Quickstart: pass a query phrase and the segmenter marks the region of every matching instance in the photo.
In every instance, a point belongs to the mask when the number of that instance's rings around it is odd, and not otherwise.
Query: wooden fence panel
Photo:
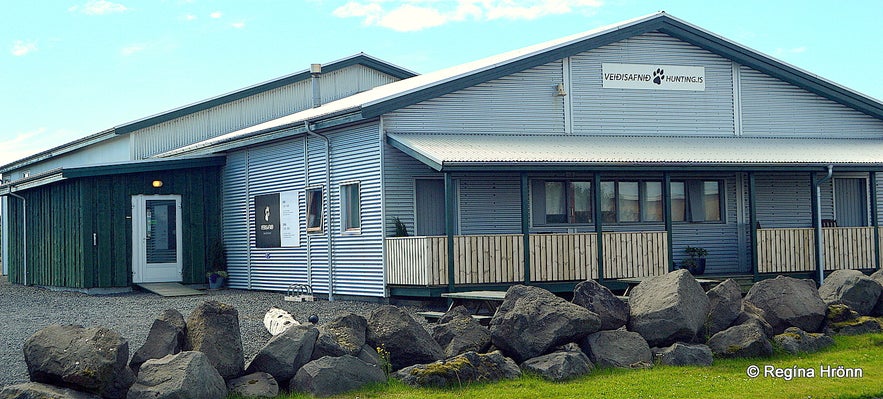
[[[856,269],[871,269],[875,267],[874,258],[874,236],[873,227],[834,227],[832,228],[823,228],[823,238],[825,245],[824,251],[825,257],[825,270]]]
[[[776,228],[772,229],[757,229],[758,273],[776,273],[809,271],[814,269],[814,258],[815,254],[813,228]]]
[[[530,236],[531,281],[539,282],[585,280],[591,278],[596,279],[598,275],[596,251],[597,245],[596,234],[535,234]]]
[[[667,273],[669,268],[667,232],[611,232],[603,234],[604,244],[604,277],[609,279],[622,278],[657,276]]]
[[[523,281],[523,259],[522,238],[521,234],[510,235],[455,236],[455,284],[509,283]]]

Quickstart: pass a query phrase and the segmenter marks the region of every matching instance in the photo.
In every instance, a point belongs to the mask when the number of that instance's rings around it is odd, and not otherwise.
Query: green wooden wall
[[[205,283],[206,251],[216,240],[221,240],[220,169],[216,167],[207,167],[155,172],[111,175],[71,179],[16,193],[27,199],[28,229],[28,284],[46,286],[81,288],[100,288],[131,286],[132,258],[132,195],[182,195],[183,283]],[[16,283],[24,283],[21,217],[22,205],[20,200],[10,197],[11,208],[8,217],[11,227],[9,281]],[[162,188],[152,188],[152,180],[163,180]]]

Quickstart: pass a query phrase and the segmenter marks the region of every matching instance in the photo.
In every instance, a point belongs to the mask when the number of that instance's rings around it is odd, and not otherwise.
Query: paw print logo
[[[658,84],[656,85],[661,85],[662,81],[664,78],[664,70],[660,68],[653,72],[653,83]]]

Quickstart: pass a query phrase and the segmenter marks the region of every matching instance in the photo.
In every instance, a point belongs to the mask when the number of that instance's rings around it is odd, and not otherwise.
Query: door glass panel
[[[573,209],[574,223],[591,223],[593,211],[592,198],[593,195],[590,182],[584,182],[576,181],[571,183],[573,198]]]
[[[663,220],[662,187],[662,182],[645,182],[644,198],[644,202],[641,208],[643,215],[642,221],[653,221],[657,222]]]
[[[564,182],[549,181],[545,183],[546,223],[566,223],[567,221],[565,198],[565,187]]]
[[[617,205],[619,212],[619,221],[624,222],[636,222],[640,221],[639,190],[638,182],[618,182],[618,201]]]
[[[177,217],[176,212],[176,200],[147,200],[145,209],[146,215],[145,233],[146,241],[146,259],[147,263],[177,263],[177,240],[176,233],[177,229],[176,222]]]

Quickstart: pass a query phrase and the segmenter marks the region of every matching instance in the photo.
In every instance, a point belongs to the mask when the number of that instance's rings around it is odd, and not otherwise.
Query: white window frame
[[[361,194],[361,182],[357,180],[353,181],[348,181],[340,184],[339,188],[340,202],[340,220],[341,234],[361,234],[362,219]],[[356,186],[358,205],[358,217],[359,227],[349,227],[347,224],[350,218],[349,211],[349,195],[345,192],[347,187],[351,186]]]
[[[306,230],[308,234],[322,234],[324,231],[325,212],[324,205],[325,197],[324,186],[320,185],[316,186],[309,186],[304,189],[305,221]],[[310,213],[310,192],[319,190],[320,196],[320,200],[318,206],[319,226],[315,227],[310,227],[309,219]]]

